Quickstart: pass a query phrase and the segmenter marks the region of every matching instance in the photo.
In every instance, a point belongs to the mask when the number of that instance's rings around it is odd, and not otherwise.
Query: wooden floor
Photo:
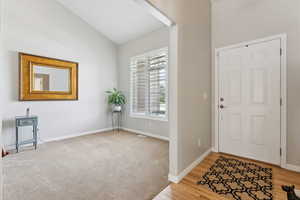
[[[220,155],[224,155],[224,156],[238,159],[242,161],[250,161],[247,159],[243,159],[232,156],[222,154],[218,153],[212,153],[204,159],[201,163],[178,184],[171,184],[153,199],[156,200],[225,200],[227,199],[211,191],[203,186],[200,186],[196,184],[200,179],[203,174],[208,171],[208,169],[215,161]],[[253,161],[250,162],[256,163],[263,167],[268,167],[273,169],[273,194],[274,200],[287,200],[286,193],[281,190],[281,185],[295,185],[296,189],[300,189],[300,173],[289,171],[275,166]]]

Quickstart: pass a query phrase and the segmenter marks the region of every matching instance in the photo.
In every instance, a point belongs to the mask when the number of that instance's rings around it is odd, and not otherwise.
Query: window
[[[131,63],[130,67],[131,75],[131,116],[136,117],[140,117],[151,118],[156,119],[167,120],[168,106],[168,77],[167,73],[168,63],[168,48],[164,48],[149,53],[131,58]]]

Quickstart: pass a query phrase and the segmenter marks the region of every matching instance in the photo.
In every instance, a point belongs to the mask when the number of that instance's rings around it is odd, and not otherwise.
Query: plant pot
[[[122,110],[122,106],[120,105],[113,105],[112,109],[114,113],[115,112],[121,112]]]

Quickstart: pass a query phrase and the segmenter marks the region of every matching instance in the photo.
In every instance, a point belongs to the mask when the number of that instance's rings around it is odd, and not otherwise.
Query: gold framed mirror
[[[22,53],[19,53],[20,89],[19,99],[23,101],[56,100],[78,100],[78,63],[74,62],[39,56]]]

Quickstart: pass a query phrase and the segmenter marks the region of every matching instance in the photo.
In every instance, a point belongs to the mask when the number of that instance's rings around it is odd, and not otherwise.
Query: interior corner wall
[[[5,0],[4,19],[4,55],[3,64],[0,69],[1,78],[1,99],[5,108],[3,118],[3,138],[6,146],[15,144],[15,135],[14,120],[15,116],[24,115],[28,106],[31,110],[31,114],[39,115],[39,136],[42,141],[78,134],[91,131],[95,131],[112,127],[107,104],[105,91],[117,86],[117,72],[116,66],[117,54],[116,45],[99,33],[85,22],[55,1],[51,0],[28,0],[24,1],[14,0]],[[18,73],[18,52],[23,52],[38,55],[66,60],[74,61],[79,63],[79,101],[42,101],[22,102],[18,101],[18,84],[19,80]],[[23,129],[22,135],[29,137],[31,131],[27,131]]]
[[[299,102],[300,102],[299,88],[300,82],[299,75],[300,77],[300,58],[299,54],[300,50],[300,11],[300,0],[262,0],[238,0],[215,0],[212,6],[212,45],[213,49],[246,41],[249,41],[280,34],[285,33],[287,34],[287,113],[287,163],[300,166],[300,155],[299,157],[300,147],[299,143],[300,139],[300,133],[299,135],[300,126],[299,122],[300,116]]]
[[[151,134],[158,136],[161,136],[165,138],[169,138],[169,123],[165,121],[137,118],[130,116],[130,59],[135,56],[143,54],[151,51],[169,46],[169,28],[163,28],[148,34],[144,36],[129,42],[118,47],[118,87],[125,95],[127,99],[127,102],[122,120],[122,126],[125,128]]]
[[[177,87],[176,99],[170,99],[170,101],[176,102],[176,110],[169,110],[177,115],[170,124],[177,124],[178,128],[170,131],[170,139],[175,138],[176,142],[171,142],[170,152],[172,160],[170,160],[170,175],[177,176],[185,169],[202,156],[207,151],[211,148],[211,11],[210,0],[191,0],[187,3],[183,0],[150,0],[150,2],[163,12],[167,14],[176,24],[176,33],[178,51],[177,54],[177,66],[170,66],[171,70],[177,71],[172,79],[176,81],[169,87]],[[177,69],[172,69],[172,67],[177,67]]]

